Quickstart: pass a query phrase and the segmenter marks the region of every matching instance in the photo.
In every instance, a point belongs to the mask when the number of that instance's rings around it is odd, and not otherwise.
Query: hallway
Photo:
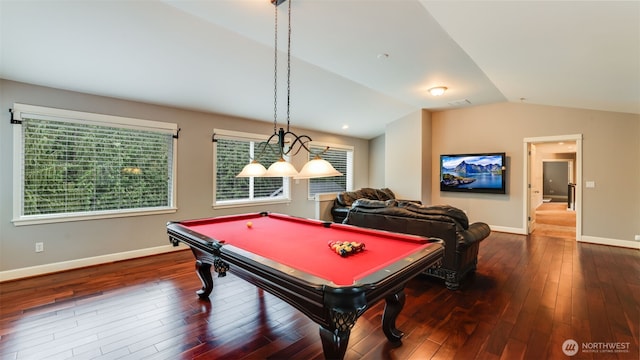
[[[567,210],[567,206],[566,202],[548,202],[540,205],[536,210],[536,226],[532,234],[535,235],[540,235],[575,239],[576,235],[576,215],[575,211]]]

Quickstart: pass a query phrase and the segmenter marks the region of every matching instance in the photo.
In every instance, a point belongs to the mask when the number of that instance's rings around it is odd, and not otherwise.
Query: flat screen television
[[[460,192],[481,193],[506,194],[506,176],[505,172],[506,168],[506,157],[505,153],[479,153],[477,154],[453,154],[440,156],[440,190],[445,191]]]

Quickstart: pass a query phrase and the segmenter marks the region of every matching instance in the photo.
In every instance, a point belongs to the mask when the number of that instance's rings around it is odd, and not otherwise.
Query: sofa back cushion
[[[359,199],[365,199],[385,201],[395,199],[395,195],[390,189],[386,188],[381,189],[367,188],[363,188],[353,191],[347,191],[338,193],[336,200],[339,205],[348,207],[352,206],[353,202]]]
[[[452,219],[443,219],[444,221],[427,219],[428,215],[421,215],[396,206],[372,208],[358,207],[352,207],[343,223],[356,226],[375,229],[441,239],[445,242],[445,249],[444,262],[454,264],[456,251],[458,246],[457,225]]]
[[[360,198],[353,202],[351,206],[354,208],[376,209],[383,208],[392,207],[397,205],[397,201],[395,199],[385,200],[387,201],[368,199],[364,198]]]
[[[409,202],[399,202],[398,206],[407,210],[413,212],[420,214],[432,216],[443,216],[448,217],[454,220],[461,228],[465,230],[469,228],[469,221],[467,215],[461,210],[455,207],[448,205],[436,205],[424,206],[417,204]]]

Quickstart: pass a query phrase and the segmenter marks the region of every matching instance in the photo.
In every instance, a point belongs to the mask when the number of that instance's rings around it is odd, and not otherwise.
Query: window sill
[[[236,201],[231,201],[212,204],[212,209],[220,209],[231,208],[244,207],[266,205],[283,204],[287,204],[291,202],[291,199],[280,199],[276,200],[268,200],[260,201],[256,200]]]
[[[34,225],[41,224],[56,223],[102,219],[128,217],[175,213],[178,208],[161,208],[159,209],[131,210],[120,210],[86,213],[59,214],[55,215],[35,215],[25,216],[12,220],[15,226]]]

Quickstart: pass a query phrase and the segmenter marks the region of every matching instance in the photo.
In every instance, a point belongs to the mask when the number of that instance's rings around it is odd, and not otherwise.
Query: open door
[[[528,182],[528,209],[527,220],[528,218],[527,235],[534,231],[536,223],[536,209],[542,202],[542,193],[541,189],[543,184],[542,177],[542,172],[538,163],[533,159],[536,159],[536,145],[531,143],[527,143],[528,162],[527,166],[529,170],[530,168]]]

